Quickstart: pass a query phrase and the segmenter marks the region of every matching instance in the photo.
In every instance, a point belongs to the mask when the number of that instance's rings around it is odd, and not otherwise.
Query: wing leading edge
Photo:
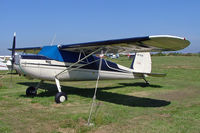
[[[16,48],[15,51],[17,52],[28,53],[35,54],[39,53],[42,48],[43,47],[28,47],[26,48]],[[12,51],[12,50],[10,47],[8,50]]]
[[[190,42],[184,38],[179,37],[175,36],[165,35],[159,35],[155,36],[135,37],[131,38],[117,39],[112,40],[98,41],[92,42],[80,43],[64,45],[58,45],[58,47],[60,50],[64,50],[78,52],[81,50],[82,50],[86,53],[90,53],[100,48],[102,48],[108,52],[116,53],[119,52],[141,52],[160,51],[175,51],[180,50],[186,47],[190,44]],[[32,53],[37,53],[43,48],[41,47],[36,47],[32,48],[18,48],[15,50],[19,52]]]

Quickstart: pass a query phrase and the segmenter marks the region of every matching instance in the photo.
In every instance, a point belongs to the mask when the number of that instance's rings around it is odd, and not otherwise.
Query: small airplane
[[[0,58],[0,70],[4,70],[2,71],[7,70],[8,70],[5,60],[4,60]]]
[[[0,59],[4,60],[4,61],[12,59],[11,58],[11,56],[5,55],[4,56],[0,56]]]
[[[12,51],[12,58],[11,62],[12,64],[11,68],[16,70],[20,74],[26,76],[30,78],[40,79],[41,80],[36,87],[31,86],[27,88],[26,93],[27,96],[36,96],[40,84],[44,81],[55,81],[57,88],[58,92],[55,96],[55,103],[61,103],[67,100],[67,95],[61,91],[60,81],[80,81],[97,80],[116,79],[144,79],[147,84],[149,84],[145,77],[149,76],[162,77],[167,74],[151,73],[152,65],[150,52],[163,51],[173,51],[180,50],[188,46],[190,42],[184,38],[175,36],[165,35],[148,36],[140,37],[135,37],[120,39],[80,43],[64,45],[57,45],[38,47],[16,48],[16,33],[14,33],[13,46],[8,50]],[[107,53],[118,53],[120,52],[130,53],[135,52],[135,55],[132,62],[130,68],[123,66],[107,60],[103,59],[103,55]],[[25,55],[16,55],[15,52],[30,53]],[[99,58],[96,54],[100,54]]]
[[[4,70],[9,70],[11,65],[11,61],[9,60],[11,60],[11,56],[0,56],[0,70],[6,71]]]

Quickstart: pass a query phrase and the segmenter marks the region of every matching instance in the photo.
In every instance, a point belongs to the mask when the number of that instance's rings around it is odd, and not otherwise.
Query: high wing
[[[108,52],[116,53],[121,52],[141,52],[160,51],[175,51],[180,50],[186,47],[190,44],[190,42],[184,38],[175,36],[165,35],[158,35],[154,36],[134,37],[130,38],[118,39],[111,40],[99,41],[92,42],[80,43],[64,45],[58,45],[58,47],[60,50],[64,50],[78,52],[81,50],[82,50],[86,53],[90,53],[100,48],[101,48],[107,51]],[[30,53],[37,53],[43,48],[41,47],[35,47],[31,48],[16,48],[15,50],[19,52]]]
[[[15,50],[16,52],[29,53],[35,54],[39,53],[42,48],[43,47],[28,47],[26,48],[16,48]],[[10,47],[8,50],[12,51],[12,50]]]
[[[80,51],[80,49],[84,50],[84,52],[89,53],[97,49],[102,47],[103,48],[109,52],[115,53],[120,52],[131,52],[135,51],[140,52],[161,51],[175,51],[180,50],[186,47],[190,44],[190,42],[184,38],[174,36],[164,35],[156,35],[158,36],[154,36],[138,37],[130,38],[111,40],[102,41],[83,43],[67,45],[61,45],[59,48],[63,50],[78,51]]]

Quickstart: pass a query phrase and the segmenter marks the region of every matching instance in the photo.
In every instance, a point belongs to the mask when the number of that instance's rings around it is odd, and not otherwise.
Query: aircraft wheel
[[[147,84],[146,82],[146,86],[150,86],[150,85],[149,81]]]
[[[61,103],[65,101],[66,99],[67,101],[67,95],[63,92],[58,92],[55,97],[55,102],[57,103]]]
[[[26,95],[29,96],[33,96],[33,97],[37,95],[37,91],[35,87],[30,86],[30,88],[29,86],[26,90]]]

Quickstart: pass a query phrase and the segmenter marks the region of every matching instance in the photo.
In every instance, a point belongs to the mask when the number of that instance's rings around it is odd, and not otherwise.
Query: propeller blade
[[[11,75],[10,79],[11,85],[10,83],[11,86],[10,87],[12,88],[12,83],[13,85],[12,80],[12,76],[14,67],[15,59],[15,54],[16,40],[16,33],[14,32],[13,42],[12,49],[12,53],[11,57],[12,55],[11,64]]]
[[[15,60],[15,54],[16,40],[16,33],[15,31],[14,35],[12,49],[12,57],[11,64],[12,62],[11,66],[12,64],[11,71],[12,72],[14,66]]]

